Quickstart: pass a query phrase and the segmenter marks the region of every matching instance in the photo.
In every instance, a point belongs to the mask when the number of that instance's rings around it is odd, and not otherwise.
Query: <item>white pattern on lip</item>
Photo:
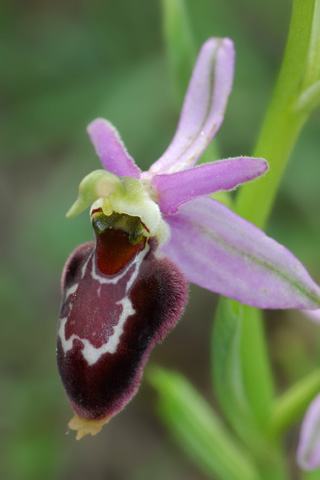
[[[79,283],[78,282],[76,283],[67,289],[65,295],[65,301],[67,300],[69,296],[76,292],[76,291],[78,287]]]
[[[67,316],[61,319],[58,334],[61,340],[62,347],[65,354],[72,349],[74,340],[77,339],[83,343],[82,353],[84,358],[90,366],[95,364],[103,354],[108,353],[114,354],[117,350],[126,320],[135,313],[132,303],[128,296],[129,290],[136,279],[142,262],[150,248],[147,241],[144,250],[139,253],[134,260],[120,275],[110,279],[103,277],[96,273],[94,260],[93,259],[91,275],[93,279],[97,280],[101,284],[115,284],[124,276],[133,265],[135,266],[126,287],[126,296],[115,304],[123,306],[118,323],[113,328],[113,333],[105,344],[98,348],[94,347],[89,341],[74,334],[67,340],[65,336],[65,327],[70,313],[72,309],[72,305],[70,302],[70,308]],[[66,291],[66,299],[77,290],[78,284],[77,282]],[[82,268],[82,278],[83,276],[86,268]],[[86,267],[91,256],[90,254],[88,261],[83,265]]]

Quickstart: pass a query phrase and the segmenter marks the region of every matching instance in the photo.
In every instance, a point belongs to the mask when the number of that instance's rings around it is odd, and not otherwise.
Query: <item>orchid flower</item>
[[[73,217],[91,205],[90,215],[97,242],[81,246],[72,254],[65,267],[62,284],[63,296],[58,335],[58,366],[67,396],[75,414],[68,426],[78,431],[78,439],[87,433],[96,434],[112,416],[123,408],[137,391],[144,365],[151,349],[179,320],[187,300],[187,281],[223,295],[260,308],[298,308],[315,309],[320,307],[320,289],[292,253],[209,195],[222,190],[231,190],[243,183],[253,180],[267,171],[268,165],[264,159],[243,156],[195,166],[220,127],[232,85],[235,55],[232,40],[211,38],[204,44],[199,54],[186,95],[176,133],[164,154],[145,172],[141,172],[127,151],[116,129],[107,120],[97,119],[88,126],[88,133],[105,170],[96,170],[83,179],[79,187],[79,197],[66,216]]]

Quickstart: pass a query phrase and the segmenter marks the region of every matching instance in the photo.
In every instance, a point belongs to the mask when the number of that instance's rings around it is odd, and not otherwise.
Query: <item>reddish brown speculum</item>
[[[87,419],[102,419],[110,417],[123,408],[137,391],[142,374],[142,369],[154,344],[162,340],[178,321],[183,311],[187,298],[187,284],[185,278],[174,264],[167,259],[157,257],[157,242],[155,238],[145,238],[137,220],[123,218],[117,214],[114,219],[99,217],[99,226],[95,225],[96,237],[96,244],[88,244],[78,248],[67,262],[63,279],[63,296],[58,333],[57,351],[58,367],[67,396],[73,409],[78,416]]]
[[[96,245],[96,256],[97,266],[100,272],[106,275],[115,275],[124,268],[129,262],[133,260],[136,255],[145,248],[146,238],[145,238],[135,245],[130,244],[128,241],[128,234],[122,230],[116,229],[110,229],[97,236]]]

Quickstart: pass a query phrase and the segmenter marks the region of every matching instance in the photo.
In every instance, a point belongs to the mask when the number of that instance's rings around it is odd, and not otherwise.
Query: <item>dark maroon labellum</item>
[[[66,264],[62,282],[63,296],[58,331],[57,352],[58,366],[64,387],[73,410],[79,417],[89,420],[99,420],[109,418],[123,408],[136,392],[142,375],[142,368],[154,344],[162,340],[170,329],[174,327],[181,315],[187,299],[187,284],[183,275],[173,263],[165,258],[156,258],[157,241],[153,238],[147,239],[143,234],[144,230],[139,220],[125,215],[114,214],[107,218],[99,211],[93,215],[93,224],[96,235],[96,244],[86,244],[76,249]]]

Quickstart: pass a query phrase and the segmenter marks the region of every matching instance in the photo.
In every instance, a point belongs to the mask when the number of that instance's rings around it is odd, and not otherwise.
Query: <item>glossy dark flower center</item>
[[[106,275],[114,275],[118,273],[141,251],[145,248],[146,237],[144,236],[145,230],[139,218],[123,214],[114,213],[107,217],[103,212],[99,211],[92,214],[92,222],[96,237],[96,258],[97,266],[100,272]]]

